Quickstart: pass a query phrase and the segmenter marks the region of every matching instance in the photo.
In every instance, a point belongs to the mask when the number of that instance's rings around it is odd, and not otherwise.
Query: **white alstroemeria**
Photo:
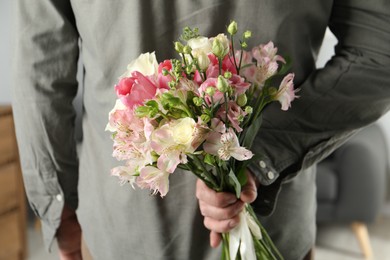
[[[134,189],[134,183],[136,182],[137,176],[136,170],[135,167],[125,166],[120,166],[113,168],[111,171],[111,175],[114,176],[118,177],[120,181],[120,184],[123,185],[126,183],[129,183]]]
[[[240,254],[242,260],[251,260],[256,259],[256,254],[254,248],[254,243],[252,238],[252,234],[257,240],[262,238],[260,229],[251,215],[244,209],[239,215],[240,219],[240,223],[233,229],[229,233],[229,247],[230,259],[235,259],[239,248]]]
[[[142,54],[136,59],[131,62],[127,67],[127,71],[121,76],[121,78],[128,77],[130,77],[133,72],[137,71],[141,73],[145,76],[148,76],[157,75],[158,69],[158,63],[154,52],[150,53],[148,52]]]
[[[218,157],[225,161],[229,160],[231,156],[232,157],[237,160],[242,161],[248,160],[253,157],[253,153],[249,150],[244,147],[241,147],[237,136],[234,132],[233,128],[229,128],[227,132],[221,135],[219,142],[212,141],[208,143],[212,143],[218,147],[214,147],[210,150],[211,152],[217,150]],[[211,138],[219,136],[218,135],[210,135]],[[209,148],[206,144],[205,151]]]

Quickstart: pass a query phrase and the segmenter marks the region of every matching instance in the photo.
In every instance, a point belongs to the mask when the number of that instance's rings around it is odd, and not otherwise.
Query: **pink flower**
[[[249,150],[239,145],[238,137],[237,136],[232,128],[229,128],[227,132],[222,134],[220,133],[214,132],[210,134],[203,146],[205,152],[214,155],[218,155],[220,159],[227,161],[232,157],[240,161],[251,159],[253,157],[253,153]]]
[[[157,88],[156,84],[139,72],[136,71],[131,74],[131,76],[120,79],[119,83],[115,87],[118,96],[121,100],[128,108],[133,109],[133,107],[137,105],[141,105],[147,100],[152,99],[155,95]]]
[[[278,69],[278,62],[286,63],[282,56],[276,55],[277,51],[277,48],[275,48],[273,42],[270,42],[265,45],[260,45],[252,49],[252,54],[256,61],[256,65],[248,65],[241,70],[240,73],[243,76],[250,82],[254,83],[260,86],[263,86],[265,81],[276,73]],[[244,58],[244,63],[250,64],[249,61],[250,55],[244,55],[245,59]]]
[[[289,74],[285,76],[280,85],[277,94],[274,96],[274,100],[278,100],[282,106],[281,109],[285,111],[290,107],[291,107],[291,103],[294,99],[298,97],[294,94],[298,91],[294,89],[294,85],[293,83],[294,75],[293,73],[289,73]]]
[[[276,55],[278,49],[275,47],[272,41],[271,41],[264,45],[262,44],[254,48],[253,48],[252,52],[253,56],[257,61],[257,65],[260,66],[273,62],[277,62],[279,61],[283,63],[285,63],[285,61],[283,57],[279,55]]]
[[[240,76],[236,74],[233,74],[231,78],[229,79],[229,83],[230,83],[234,90],[235,95],[239,95],[244,93],[250,88],[251,84],[247,82],[245,82],[245,79]]]
[[[164,170],[151,166],[147,166],[143,168],[142,168],[140,172],[140,176],[137,179],[137,185],[141,188],[146,188],[152,190],[153,190],[153,195],[157,194],[159,192],[161,196],[162,197],[163,197],[168,193],[169,189],[169,177],[170,173]]]
[[[244,118],[246,114],[237,103],[233,101],[229,101],[228,104],[228,112],[227,117],[229,121],[232,126],[237,132],[241,132],[243,130],[240,126],[240,124]],[[226,111],[225,106],[221,106],[217,113],[217,117],[224,121],[226,120]]]
[[[169,87],[168,83],[173,80],[172,76],[168,74],[168,75],[165,76],[162,74],[164,69],[170,72],[172,69],[172,65],[171,60],[164,60],[163,62],[159,64],[158,69],[158,75],[157,80],[159,88],[162,88],[169,89]]]
[[[208,55],[208,56],[211,63],[210,64],[206,72],[207,78],[214,77],[212,78],[217,78],[219,74],[219,64],[218,59],[215,55],[211,54]],[[229,56],[225,56],[225,57],[222,61],[222,74],[225,72],[229,71],[230,72],[233,74],[237,74],[237,71],[233,62],[233,58]]]
[[[203,96],[207,104],[217,103],[218,102],[223,103],[224,101],[224,94],[217,89],[217,78],[209,78],[201,84],[198,90],[200,95]],[[215,90],[215,92],[212,98],[206,92],[207,88],[214,88]],[[213,99],[213,103],[212,101]]]

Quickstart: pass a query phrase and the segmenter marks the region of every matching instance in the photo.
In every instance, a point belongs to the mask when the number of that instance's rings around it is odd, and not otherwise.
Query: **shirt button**
[[[266,167],[266,163],[265,162],[261,160],[259,163],[259,164],[261,168],[265,168]]]
[[[273,172],[271,171],[270,170],[267,174],[267,177],[271,180],[275,178],[275,176]]]
[[[56,197],[57,201],[61,202],[63,199],[62,195],[61,194],[57,194]]]

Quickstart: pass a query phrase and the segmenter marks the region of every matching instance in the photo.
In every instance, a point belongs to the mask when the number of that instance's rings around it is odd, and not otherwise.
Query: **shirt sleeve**
[[[53,1],[45,0],[39,1],[19,0],[14,2],[15,34],[15,46],[13,76],[13,109],[22,170],[27,195],[31,206],[36,215],[41,218],[45,245],[49,249],[59,225],[64,203],[76,210],[78,202],[77,190],[78,174],[78,162],[74,137],[75,113],[72,102],[77,92],[77,83],[76,76],[79,51],[78,44],[78,35],[75,25],[75,21],[69,1]]]
[[[357,130],[377,120],[390,109],[390,2],[386,0],[371,2],[360,0],[342,0],[335,1],[329,23],[329,27],[338,40],[334,56],[323,69],[316,70],[301,84],[299,94],[300,98],[294,101],[290,110],[286,112],[281,111],[277,105],[270,105],[264,112],[263,124],[252,148],[258,154],[263,155],[260,160],[251,164],[249,168],[258,178],[261,184],[256,206],[259,213],[265,215],[272,213],[281,184],[294,177],[299,172],[311,166],[325,157],[344,142]]]

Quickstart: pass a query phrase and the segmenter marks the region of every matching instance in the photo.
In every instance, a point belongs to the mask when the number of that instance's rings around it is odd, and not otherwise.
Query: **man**
[[[220,0],[122,1],[89,0],[81,1],[38,1],[18,0],[16,6],[17,23],[14,84],[14,115],[26,189],[32,209],[42,219],[45,244],[49,247],[56,235],[62,259],[76,259],[80,256],[80,223],[84,242],[95,259],[215,259],[219,257],[219,250],[210,248],[208,231],[203,224],[211,231],[211,246],[218,246],[219,232],[228,231],[233,226],[242,201],[230,200],[228,194],[213,194],[200,183],[195,187],[196,180],[191,174],[181,173],[172,175],[169,194],[163,199],[156,196],[148,196],[147,192],[119,186],[116,179],[109,177],[109,171],[116,163],[111,157],[112,142],[104,130],[108,114],[115,100],[113,86],[129,61],[146,51],[156,51],[159,61],[173,56],[172,42],[176,40],[184,26],[198,27],[204,36],[212,36],[225,31],[225,26],[234,18],[241,28],[252,30],[254,38],[247,45],[252,46],[272,40],[280,48],[278,53],[292,57],[296,85],[301,89],[299,98],[287,113],[272,105],[266,108],[262,130],[252,150],[264,156],[262,160],[249,166],[254,178],[243,195],[243,201],[253,202],[257,213],[263,216],[261,220],[286,259],[302,259],[313,246],[315,235],[315,194],[313,164],[331,152],[356,130],[376,120],[390,108],[390,80],[388,73],[390,66],[390,5],[387,0],[365,1],[303,1],[224,1]],[[71,103],[77,92],[76,67],[80,52],[83,63],[84,80],[82,121],[83,137],[79,156],[74,141],[74,111]],[[323,70],[315,70],[315,60],[327,25],[339,40],[335,55]],[[200,208],[194,194],[198,194]],[[200,196],[205,191],[209,196]]]

